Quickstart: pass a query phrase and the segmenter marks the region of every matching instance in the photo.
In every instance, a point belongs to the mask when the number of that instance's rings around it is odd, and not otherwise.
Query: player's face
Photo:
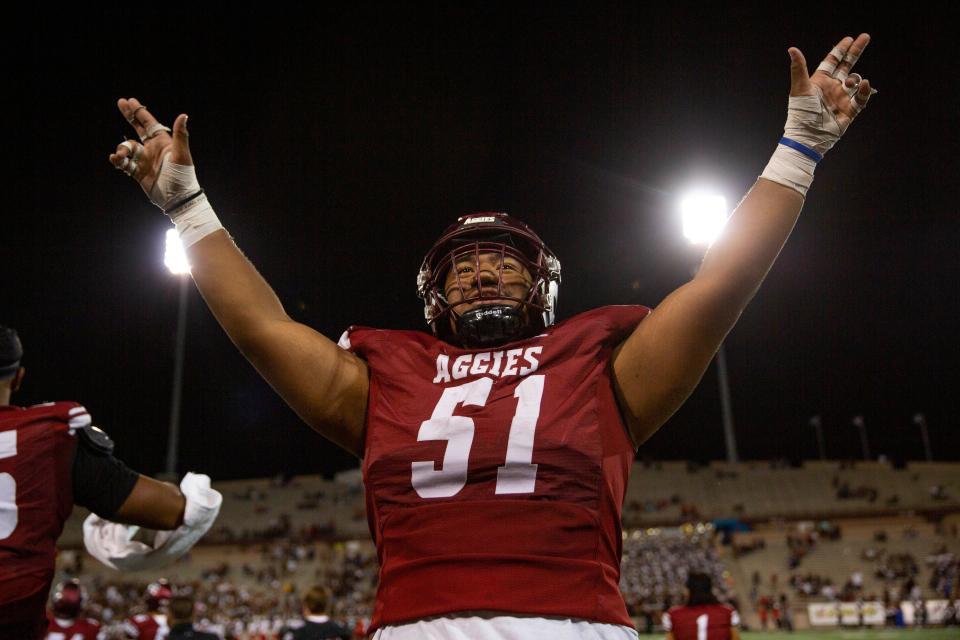
[[[444,294],[452,306],[454,314],[459,315],[478,306],[493,304],[506,304],[514,307],[520,304],[519,300],[525,299],[532,285],[532,276],[526,267],[518,260],[508,255],[503,257],[503,264],[501,269],[501,253],[490,252],[481,254],[469,253],[457,259],[447,275],[444,286]],[[468,300],[483,294],[484,298],[461,304],[456,304],[462,300]],[[502,269],[502,288],[498,286]],[[513,298],[518,300],[509,300],[505,298]]]

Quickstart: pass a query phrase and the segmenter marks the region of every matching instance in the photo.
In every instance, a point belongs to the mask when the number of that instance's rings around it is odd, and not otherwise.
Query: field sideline
[[[799,640],[946,640],[958,640],[960,636],[960,628],[956,627],[944,628],[918,629],[908,628],[898,629],[890,628],[855,630],[828,629],[822,630],[809,630],[797,631],[793,633],[752,631],[740,634],[744,640],[788,640],[792,638]]]

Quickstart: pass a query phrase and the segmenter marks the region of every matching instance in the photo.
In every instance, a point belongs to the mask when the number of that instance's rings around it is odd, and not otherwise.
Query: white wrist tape
[[[780,144],[776,149],[760,177],[786,186],[795,190],[805,197],[812,182],[816,163],[813,159],[794,149]]]
[[[788,101],[788,111],[783,138],[760,177],[779,183],[794,189],[805,196],[813,180],[813,175],[817,164],[839,139],[844,131],[836,117],[824,102],[820,88],[816,86],[817,94],[810,96],[791,96]]]
[[[159,568],[170,564],[189,550],[210,528],[218,515],[222,502],[222,495],[210,487],[210,479],[207,475],[187,473],[179,486],[186,499],[183,525],[172,531],[157,532],[152,546],[132,539],[140,528],[112,522],[91,514],[83,523],[84,543],[89,553],[107,566],[117,570],[132,571]]]
[[[199,186],[194,165],[182,165],[171,162],[168,153],[164,158],[156,181],[149,194],[150,200],[164,211],[175,224],[184,248],[191,246],[204,237],[224,227],[223,226]]]
[[[182,245],[186,248],[191,246],[204,237],[220,229],[224,228],[207,199],[205,194],[201,194],[183,206],[168,214],[174,223],[181,239]]]

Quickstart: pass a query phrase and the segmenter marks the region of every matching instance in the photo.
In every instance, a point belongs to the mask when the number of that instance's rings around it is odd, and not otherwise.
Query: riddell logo
[[[491,222],[495,222],[496,218],[491,216],[486,216],[482,217],[476,217],[467,219],[463,224],[466,225],[480,223]]]

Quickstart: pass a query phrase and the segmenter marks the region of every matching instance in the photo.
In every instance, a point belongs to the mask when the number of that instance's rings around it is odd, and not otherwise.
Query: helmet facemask
[[[425,316],[437,336],[469,348],[489,347],[532,336],[553,322],[559,279],[559,261],[528,227],[504,214],[478,214],[483,223],[470,225],[478,216],[466,216],[444,234],[425,259],[418,278],[418,293],[425,302]]]

